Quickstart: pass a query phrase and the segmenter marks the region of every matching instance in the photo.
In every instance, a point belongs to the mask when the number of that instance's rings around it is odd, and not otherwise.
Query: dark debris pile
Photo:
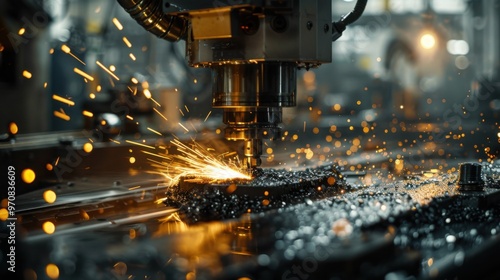
[[[352,189],[346,182],[338,167],[332,166],[315,167],[299,171],[290,171],[274,169],[267,169],[261,170],[259,175],[249,181],[237,181],[219,182],[215,184],[183,183],[169,191],[165,203],[168,206],[179,208],[186,222],[191,223],[203,221],[237,218],[246,213],[258,213],[272,209],[280,208],[304,202],[306,200],[315,200],[333,196],[343,193]]]

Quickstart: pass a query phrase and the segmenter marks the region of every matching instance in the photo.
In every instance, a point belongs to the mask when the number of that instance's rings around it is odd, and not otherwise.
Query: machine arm
[[[358,1],[353,11],[332,25],[331,12],[331,0],[290,0],[286,1],[260,0],[249,0],[240,5],[216,6],[207,6],[207,1],[198,1],[199,8],[195,9],[163,12],[164,5],[162,0],[117,0],[122,7],[145,28],[159,37],[172,41],[186,39],[186,57],[191,67],[211,67],[213,76],[212,97],[213,108],[223,108],[223,122],[227,125],[224,133],[226,140],[245,141],[244,152],[246,165],[250,173],[261,164],[262,146],[262,139],[277,139],[281,137],[282,108],[296,106],[296,87],[297,69],[303,68],[307,69],[331,62],[332,56],[331,48],[332,40],[338,38],[347,25],[358,19],[363,12],[367,1]]]

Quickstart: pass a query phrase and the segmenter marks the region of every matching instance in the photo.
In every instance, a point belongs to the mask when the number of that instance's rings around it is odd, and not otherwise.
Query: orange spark
[[[251,176],[245,174],[243,165],[238,161],[223,161],[223,157],[219,157],[210,152],[210,150],[193,141],[192,148],[176,139],[169,142],[177,148],[178,154],[156,154],[145,152],[144,153],[158,157],[162,161],[149,160],[153,162],[153,167],[157,168],[159,174],[161,174],[168,180],[170,186],[177,184],[182,176],[191,182],[213,182],[236,179],[250,180]]]
[[[189,132],[189,131],[183,124],[179,122],[178,124],[187,132]]]
[[[136,145],[147,148],[155,150],[153,149],[157,149],[153,146],[144,144],[136,142],[130,140],[126,140],[124,141],[130,144]]]
[[[124,43],[125,43],[127,47],[131,48],[132,46],[131,42],[125,37],[122,38]]]
[[[152,102],[153,101],[158,107],[161,107],[161,104],[157,102],[154,98],[150,98]]]
[[[69,106],[74,106],[75,104],[75,102],[66,98],[60,96],[55,94],[53,94],[52,98],[57,101],[67,104]]]
[[[92,81],[94,80],[94,78],[85,72],[81,70],[80,69],[75,67],[74,70],[74,72],[80,75],[86,79]]]
[[[119,78],[100,62],[98,61],[96,61],[96,64],[105,71],[111,76],[115,79],[118,80],[119,80]]]
[[[152,109],[158,114],[166,121],[168,121],[168,119],[160,112],[155,108]]]
[[[144,92],[144,96],[148,99],[151,99],[152,95],[150,91],[148,90],[150,89],[144,89],[143,94]]]
[[[93,117],[93,113],[89,111],[84,110],[82,113],[84,116],[89,117]]]
[[[54,111],[54,116],[55,116],[62,119],[66,121],[69,121],[70,120],[70,116],[69,116],[66,114],[62,112],[58,111]]]
[[[163,136],[161,133],[149,127],[147,127],[148,130],[152,132],[161,136]]]
[[[72,53],[71,54],[71,50],[68,46],[63,44],[61,47],[61,49],[64,53],[68,54],[78,61],[79,62],[84,65],[86,65],[86,63],[85,63],[80,59]]]
[[[123,30],[123,26],[117,18],[113,18],[112,21],[118,30]]]
[[[24,77],[28,79],[32,78],[32,73],[28,72],[30,71],[24,70],[22,74],[23,76]]]

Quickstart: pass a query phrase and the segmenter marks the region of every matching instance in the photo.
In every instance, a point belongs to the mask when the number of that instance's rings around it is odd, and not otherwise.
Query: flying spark
[[[206,117],[204,121],[205,123],[207,121],[212,112],[213,111],[209,111],[209,112]]]
[[[154,99],[155,98],[150,98],[150,100],[154,102],[156,106],[161,107],[161,104]]]
[[[62,119],[66,121],[69,121],[70,120],[70,116],[66,114],[63,112],[58,111],[54,111],[54,116],[55,116]]]
[[[168,121],[168,119],[159,111],[155,108],[152,109],[166,121]]]
[[[179,153],[175,154],[156,154],[143,151],[145,153],[160,158],[161,161],[149,160],[154,163],[153,167],[157,168],[159,174],[161,174],[169,180],[169,185],[172,186],[177,184],[181,178],[186,178],[185,180],[191,182],[214,182],[237,179],[244,180],[250,180],[253,178],[244,172],[244,165],[239,161],[223,161],[221,157],[216,156],[207,149],[198,143],[194,142],[191,147],[176,139],[169,142],[176,147]]]
[[[67,104],[69,106],[74,106],[75,104],[75,102],[66,98],[60,96],[55,94],[53,94],[52,98],[57,101]]]
[[[152,95],[150,91],[148,90],[150,89],[144,89],[143,94],[144,92],[144,96],[148,99],[151,99],[152,97]]]
[[[115,79],[118,80],[119,80],[119,78],[101,63],[102,62],[96,61],[96,64],[105,71],[111,76]]]
[[[160,135],[158,136],[163,136],[161,133],[149,127],[147,127],[148,130],[154,133]]]
[[[94,80],[94,78],[88,74],[78,68],[75,67],[74,70],[74,72],[80,75],[86,79],[92,81]]]
[[[63,44],[61,47],[61,49],[64,53],[68,54],[78,61],[79,62],[84,65],[86,65],[86,63],[85,63],[80,59],[72,53],[71,54],[71,50],[68,46]]]
[[[188,130],[183,124],[179,122],[178,124],[187,132],[189,132],[189,128]]]
[[[30,71],[24,70],[22,74],[23,76],[24,77],[28,79],[32,78],[32,73],[28,72]]]
[[[132,46],[131,42],[125,37],[122,38],[124,43],[125,43],[128,48],[131,48]]]
[[[84,110],[82,113],[84,116],[92,118],[93,117],[93,113],[89,111]]]
[[[118,30],[123,30],[123,26],[117,18],[113,18],[112,21]]]
[[[130,144],[136,145],[147,148],[155,150],[153,149],[157,149],[153,146],[144,144],[136,142],[130,140],[126,140],[124,141]]]

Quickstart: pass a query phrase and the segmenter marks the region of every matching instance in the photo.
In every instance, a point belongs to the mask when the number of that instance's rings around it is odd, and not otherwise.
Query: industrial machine
[[[296,106],[296,88],[297,70],[302,68],[309,69],[332,61],[331,42],[338,39],[347,26],[357,20],[364,11],[367,1],[358,1],[353,11],[336,23],[332,23],[331,14],[331,1],[245,1],[236,5],[214,4],[205,0],[193,5],[195,9],[166,13],[163,9],[171,7],[184,7],[182,2],[154,0],[137,1],[133,0],[119,0],[120,5],[147,30],[159,37],[169,41],[186,40],[186,57],[192,67],[211,67],[213,79],[212,91],[213,95],[212,102],[214,108],[223,108],[223,121],[227,126],[224,133],[226,139],[245,141],[244,153],[249,171],[261,165],[262,139],[277,139],[281,136],[282,108]]]
[[[391,4],[402,9],[421,1],[348,1],[265,0],[227,1],[98,0],[78,1],[24,0],[0,2],[0,99],[0,157],[0,268],[0,279],[104,279],[290,279],[499,279],[498,253],[500,249],[500,125],[498,121],[498,56],[490,63],[490,52],[498,53],[497,40],[490,41],[498,31],[498,0],[469,1],[476,34],[488,52],[471,43],[475,52],[483,54],[479,69],[491,75],[472,83],[472,87],[436,94],[422,101],[440,113],[435,120],[423,105],[415,113],[418,118],[405,118],[406,103],[386,113],[380,104],[393,99],[386,84],[397,86],[381,77],[341,66],[319,65],[331,62],[333,43],[354,20],[358,33],[345,32],[344,47],[357,40],[367,43],[364,52],[371,52],[370,35],[363,32],[399,24],[386,8],[381,16],[372,10]],[[182,92],[181,79],[172,87],[154,86],[158,68],[140,65],[141,55],[158,64],[167,64],[169,72],[187,73],[185,83],[195,83],[186,69],[211,70],[212,106],[221,109],[225,131],[219,134],[205,115],[188,118],[189,113],[208,102],[197,93]],[[39,131],[44,116],[77,130]],[[280,127],[286,118],[283,108],[298,105],[295,127]],[[191,67],[178,68],[168,59],[185,62],[172,47],[180,45],[186,43],[185,59]],[[167,117],[181,132],[158,129],[155,118],[165,124]],[[330,92],[331,84],[348,83],[350,90]],[[332,16],[341,5],[347,14],[332,24]],[[458,74],[445,81],[467,83],[467,77]],[[182,94],[194,102],[189,106],[179,106]],[[73,16],[73,27],[64,29],[65,16]],[[359,63],[354,55],[341,58],[346,63]],[[236,155],[244,142],[244,164]],[[48,32],[55,32],[47,45],[42,36]],[[385,57],[375,57],[371,63],[385,64]],[[8,38],[18,38],[18,53]],[[169,53],[155,56],[164,45]],[[35,33],[27,23],[38,23]],[[170,105],[171,115],[161,113]]]

